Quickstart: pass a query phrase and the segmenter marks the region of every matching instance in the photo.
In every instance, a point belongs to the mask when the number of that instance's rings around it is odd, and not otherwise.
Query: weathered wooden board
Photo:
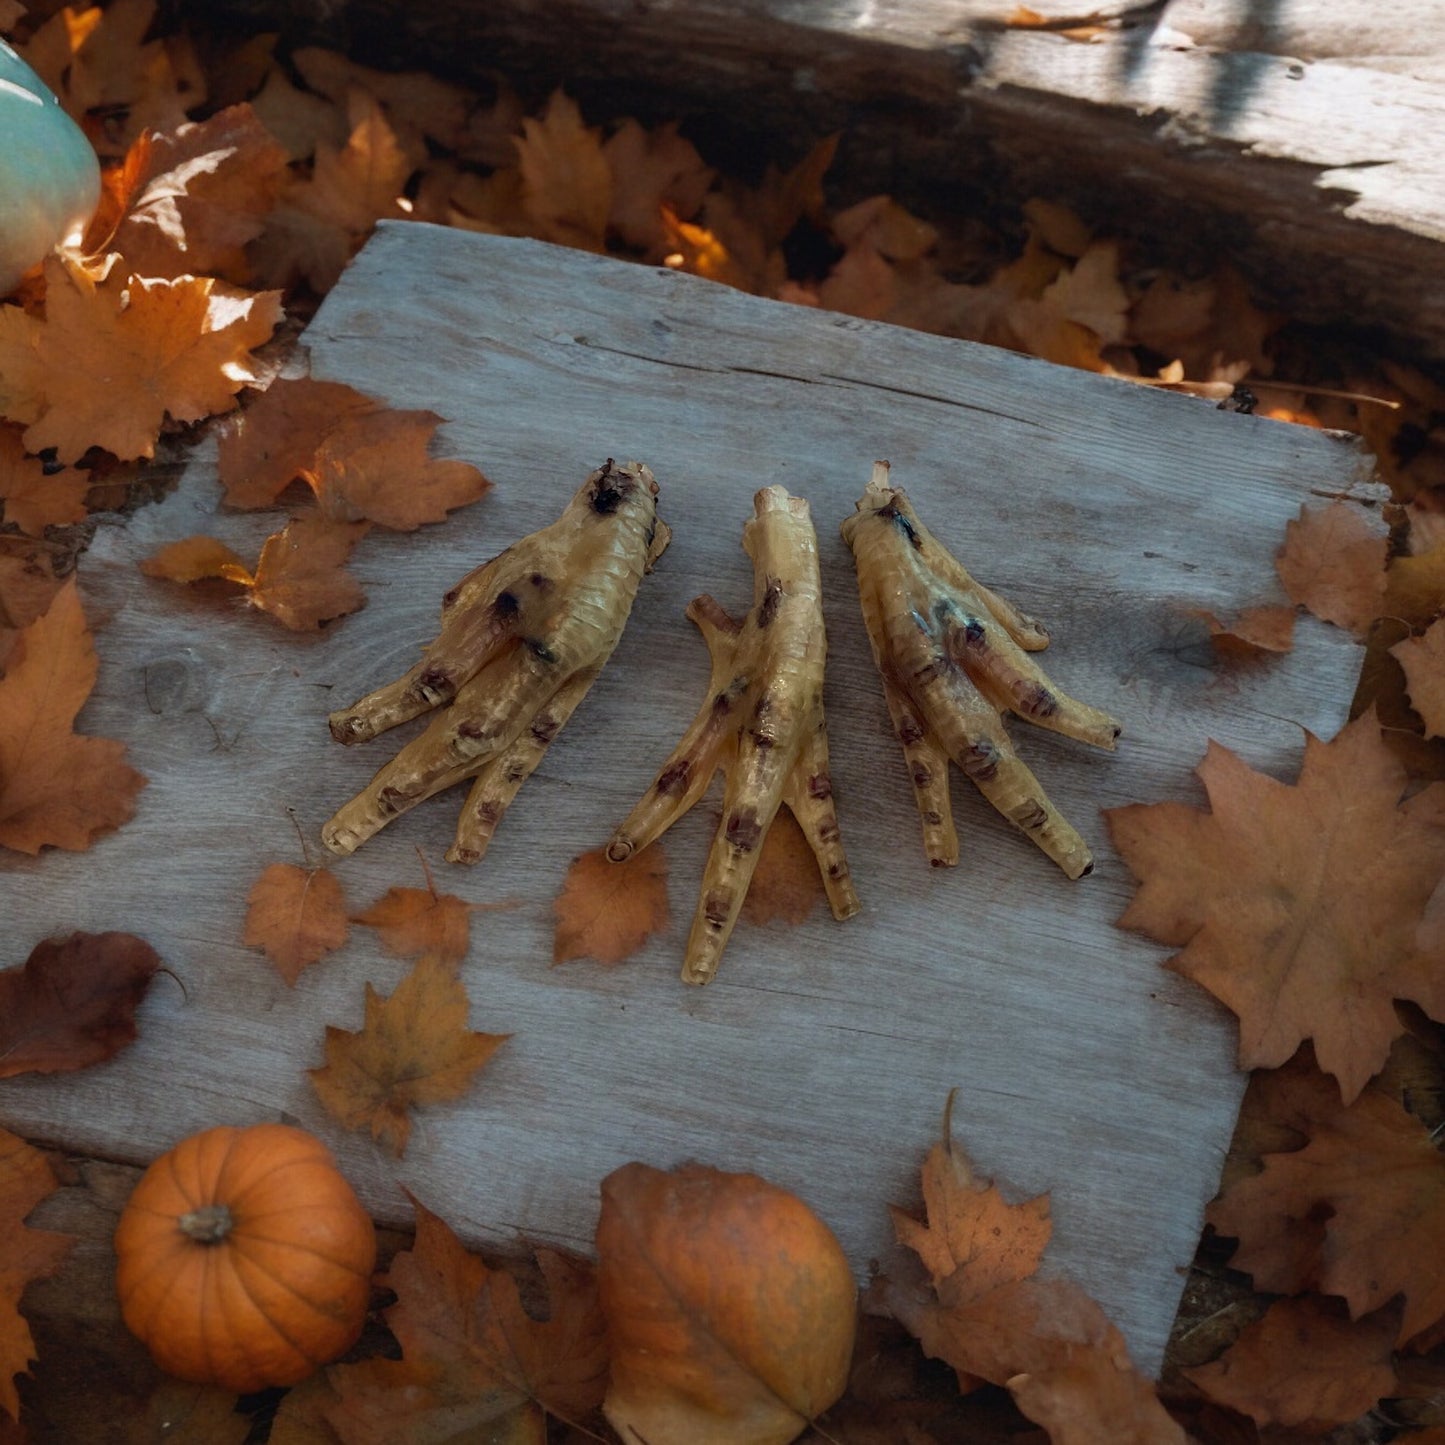
[[[692,1157],[762,1173],[806,1196],[839,1233],[860,1272],[890,1244],[885,1203],[916,1198],[916,1170],[954,1087],[958,1135],[982,1167],[1018,1192],[1054,1191],[1054,1266],[1071,1271],[1114,1312],[1147,1367],[1157,1363],[1243,1084],[1232,1064],[1233,1024],[1205,995],[1159,968],[1162,950],[1112,927],[1132,888],[1097,815],[1100,806],[1198,794],[1191,771],[1212,736],[1264,769],[1292,770],[1304,727],[1329,736],[1342,720],[1359,653],[1344,634],[1304,618],[1294,654],[1243,673],[1218,669],[1190,608],[1226,613],[1277,596],[1271,554],[1302,500],[1355,486],[1361,457],[1352,444],[993,350],[751,298],[696,279],[530,243],[402,224],[381,228],[308,330],[315,372],[450,418],[443,445],[489,472],[495,492],[439,528],[368,536],[356,553],[370,605],[317,638],[287,634],[267,618],[140,577],[135,563],[167,540],[211,530],[246,553],[275,519],[219,514],[212,465],[198,457],[176,496],[100,533],[82,574],[103,663],[84,728],[124,739],[151,780],[134,821],[84,855],[6,856],[0,918],[14,959],[56,930],[127,928],[150,937],[185,985],[159,980],[143,1008],[141,1041],[104,1069],[0,1084],[0,1120],[26,1134],[137,1162],[199,1126],[291,1114],[335,1143],[369,1205],[385,1220],[406,1220],[403,1184],[479,1241],[526,1233],[586,1247],[600,1178],[632,1157],[664,1166]],[[247,889],[265,864],[299,857],[291,811],[309,836],[393,748],[389,738],[349,751],[329,741],[326,712],[405,669],[433,633],[441,592],[474,564],[552,517],[586,472],[608,455],[653,465],[675,542],[643,589],[618,653],[473,872],[441,863],[461,793],[424,804],[337,868],[357,910],[395,884],[421,884],[420,847],[446,887],[473,901],[517,900],[514,911],[478,915],[465,971],[474,1027],[515,1035],[461,1103],[424,1112],[401,1163],[327,1121],[302,1071],[320,1062],[324,1025],[360,1026],[364,980],[388,993],[404,972],[365,929],[290,989],[240,939]],[[738,928],[716,983],[702,992],[677,981],[680,953],[714,816],[705,805],[669,835],[674,922],[624,967],[551,966],[551,904],[572,856],[607,839],[691,717],[707,681],[705,650],[681,614],[699,590],[743,607],[752,579],[738,540],[754,489],[778,481],[811,500],[820,538],[830,650],[827,692],[839,812],[865,912],[842,926],[820,912],[802,927]],[[956,872],[931,872],[858,613],[850,559],[836,531],[881,455],[938,533],[981,575],[1054,628],[1049,665],[1059,684],[1123,717],[1127,735],[1115,756],[1018,726],[1019,748],[1100,854],[1095,876],[1071,885],[961,783],[955,793],[966,858]]]
[[[228,19],[347,49],[381,67],[418,66],[482,86],[499,67],[539,97],[556,84],[583,99],[590,119],[684,119],[715,161],[737,168],[751,151],[772,159],[836,129],[845,139],[832,179],[849,197],[889,189],[915,207],[962,207],[958,186],[981,188],[989,202],[1038,194],[1071,202],[1114,235],[1127,227],[1175,259],[1212,264],[1223,254],[1244,267],[1259,295],[1299,319],[1383,327],[1445,357],[1445,158],[1435,140],[1445,122],[1445,36],[1437,0],[1277,0],[1257,5],[1241,0],[1036,0],[1027,8],[1055,28],[1017,28],[1017,0],[520,0],[442,0],[423,6],[383,0],[210,0],[191,7],[200,25]]]

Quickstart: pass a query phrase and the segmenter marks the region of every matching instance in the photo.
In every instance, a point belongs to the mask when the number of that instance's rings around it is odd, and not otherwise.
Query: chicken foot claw
[[[854,515],[842,522],[842,534],[855,557],[862,612],[893,724],[909,765],[929,859],[934,866],[954,866],[959,857],[949,797],[947,763],[953,760],[996,809],[1024,832],[1072,879],[1092,872],[1093,858],[1085,842],[1055,808],[1030,770],[1016,755],[1001,718],[1008,710],[1034,724],[1111,751],[1122,729],[1117,719],[1060,691],[1027,655],[1048,645],[1044,628],[978,583],[924,527],[903,490],[890,486],[888,462],[878,462]]]
[[[686,611],[708,645],[712,666],[708,695],[698,714],[640,802],[612,836],[606,856],[619,863],[657,839],[701,798],[719,767],[725,774],[723,817],[709,854],[682,970],[683,981],[701,985],[714,977],[757,865],[761,846],[780,806],[789,807],[814,853],[834,917],[845,920],[860,909],[842,846],[832,796],[822,692],[826,650],[816,538],[806,501],[772,485],[755,494],[755,514],[743,527],[743,544],[754,565],[754,604],[745,619],[736,621],[710,596],[697,597]]]
[[[398,815],[457,782],[475,781],[447,859],[467,863],[479,861],[509,804],[590,687],[621,637],[640,581],[668,544],[670,533],[655,511],[658,486],[648,466],[634,462],[619,466],[610,460],[590,474],[556,522],[522,539],[470,574],[444,597],[440,632],[408,674],[329,717],[331,735],[342,744],[356,744],[431,710],[436,713],[429,727],[379,770],[366,789],[339,810],[321,831],[324,844],[334,853],[348,855]]]

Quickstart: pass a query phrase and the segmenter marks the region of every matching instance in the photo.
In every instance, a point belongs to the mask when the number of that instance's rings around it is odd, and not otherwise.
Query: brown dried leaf
[[[1212,812],[1173,802],[1133,805],[1106,812],[1112,839],[1141,886],[1118,924],[1182,949],[1168,965],[1206,988],[1239,1015],[1241,1067],[1274,1067],[1283,1063],[1310,1037],[1322,1068],[1338,1078],[1343,1096],[1352,1100],[1383,1064],[1401,1027],[1393,1000],[1411,998],[1434,1017],[1445,1016],[1444,944],[1416,936],[1422,915],[1445,867],[1445,786],[1433,785],[1401,803],[1405,771],[1383,742],[1374,714],[1365,714],[1326,744],[1308,734],[1300,777],[1292,787],[1249,768],[1228,749],[1213,743],[1198,769]]]
[[[1445,1234],[1445,1162],[1428,1129],[1391,1098],[1371,1090],[1347,1107],[1336,1104],[1330,1113],[1303,1122],[1309,1139],[1303,1149],[1265,1155],[1263,1172],[1240,1180],[1209,1208],[1207,1217],[1219,1233],[1241,1240],[1231,1265],[1251,1275],[1258,1290],[1294,1294],[1307,1289],[1343,1296],[1355,1318],[1380,1309],[1399,1293],[1406,1299],[1397,1339],[1401,1344],[1445,1319],[1445,1258],[1437,1244]]]
[[[469,945],[470,904],[456,895],[438,894],[434,887],[418,888],[393,887],[368,909],[353,917],[354,921],[377,930],[386,949],[399,957],[413,957],[430,953],[449,963],[459,963],[466,955]]]
[[[762,925],[778,920],[790,925],[799,925],[808,918],[825,895],[816,860],[801,829],[788,809],[779,810],[765,838],[756,871],[744,901],[742,915],[751,924]]]
[[[663,206],[685,221],[697,212],[715,177],[713,169],[705,165],[692,143],[680,135],[674,122],[649,131],[633,119],[624,120],[602,148],[613,178],[608,226],[625,244],[657,260],[667,248],[667,235],[663,221]]]
[[[655,1441],[708,1441],[712,1445],[785,1445],[842,1395],[847,1379],[856,1319],[855,1287],[851,1268],[835,1237],[800,1199],[753,1175],[726,1173],[691,1163],[667,1173],[633,1162],[604,1178],[597,1235],[598,1283],[612,1344],[612,1365],[604,1411],[622,1438]]]
[[[576,103],[559,90],[553,93],[541,118],[523,120],[523,134],[516,142],[524,203],[536,235],[545,240],[594,251],[602,251],[613,198],[613,176],[597,129],[586,127]]]
[[[1343,627],[1363,638],[1382,609],[1386,585],[1385,568],[1388,539],[1362,508],[1338,500],[1321,509],[1302,505],[1299,517],[1287,524],[1285,541],[1277,555],[1276,567],[1288,597],[1319,618]]]
[[[75,734],[73,721],[94,686],[98,664],[73,578],[59,591],[46,614],[23,630],[8,659],[8,670],[0,685],[0,845],[34,855],[47,845],[78,852],[88,849],[98,836],[129,820],[146,779],[124,761],[125,743]]]
[[[144,183],[115,232],[111,247],[123,254],[130,272],[148,277],[219,276],[242,285],[251,278],[245,247],[261,233],[286,177],[287,157],[248,104],[229,107],[202,121],[151,137]]]
[[[344,568],[350,553],[369,527],[366,523],[338,523],[317,516],[292,520],[283,531],[268,538],[257,564],[250,602],[293,630],[313,630],[364,605],[365,594],[359,582]]]
[[[1207,610],[1198,610],[1192,614],[1204,622],[1208,629],[1215,652],[1225,660],[1250,660],[1259,658],[1263,654],[1283,654],[1292,650],[1296,611],[1293,607],[1265,605],[1247,609],[1237,616],[1233,623],[1226,623]]]
[[[291,987],[304,969],[344,944],[349,932],[343,889],[337,877],[327,868],[306,869],[294,864],[275,863],[267,867],[250,890],[243,939],[245,945],[262,949]]]
[[[0,972],[0,1079],[27,1072],[47,1073],[77,1070],[107,1060],[136,1039],[135,1012],[162,960],[149,944],[130,934],[118,932],[95,934],[76,932],[63,939],[43,941],[34,948],[25,963]]]
[[[621,863],[610,862],[600,847],[573,860],[560,895],[555,901],[554,965],[587,956],[611,966],[635,954],[652,934],[666,927],[670,916],[667,894],[667,862],[664,852],[655,844]]]
[[[1424,721],[1426,738],[1445,736],[1445,618],[1432,624],[1422,636],[1409,638],[1391,647],[1390,652],[1400,663],[1405,673],[1410,704]]]
[[[83,521],[87,515],[86,497],[90,488],[90,479],[87,473],[66,467],[49,466],[26,453],[18,427],[0,424],[0,500],[3,504],[3,520],[34,536],[41,536],[47,527]]]
[[[28,1282],[53,1274],[74,1242],[72,1237],[26,1227],[23,1222],[37,1204],[58,1186],[45,1156],[11,1133],[0,1128],[0,1238],[5,1244],[0,1250],[0,1414],[19,1416],[19,1396],[13,1378],[28,1371],[30,1363],[36,1358],[33,1337],[19,1309],[21,1296]]]
[[[1396,1379],[1391,1357],[1399,1320],[1399,1310],[1381,1309],[1352,1322],[1345,1304],[1338,1299],[1308,1296],[1275,1301],[1262,1318],[1247,1326],[1218,1360],[1183,1372],[1207,1397],[1249,1416],[1261,1427],[1276,1425],[1320,1432],[1355,1420],[1392,1391]]]
[[[377,994],[368,982],[365,991],[365,1022],[360,1032],[326,1027],[326,1065],[307,1071],[325,1108],[347,1128],[365,1128],[395,1154],[402,1155],[412,1127],[411,1108],[457,1098],[471,1085],[472,1077],[510,1035],[494,1035],[467,1031],[468,997],[452,966],[437,958],[424,955],[388,999]]]
[[[403,1360],[337,1367],[329,1373],[340,1400],[325,1413],[349,1443],[434,1439],[518,1442],[543,1439],[545,1415],[580,1422],[601,1404],[607,1376],[607,1341],[591,1265],[550,1251],[539,1251],[538,1259],[547,1287],[547,1317],[536,1320],[523,1306],[516,1279],[467,1251],[448,1226],[413,1198],[417,1221],[414,1247],[397,1255],[386,1278],[398,1301],[386,1310],[386,1321],[402,1348]]]
[[[144,575],[159,579],[188,584],[204,580],[225,580],[247,588],[253,584],[254,578],[242,559],[225,543],[206,535],[194,535],[163,546],[159,551],[137,564]]]

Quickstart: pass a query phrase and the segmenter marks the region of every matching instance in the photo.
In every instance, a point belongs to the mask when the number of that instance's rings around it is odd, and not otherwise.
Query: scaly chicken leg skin
[[[725,772],[723,818],[711,848],[686,949],[682,979],[704,985],[715,975],[758,863],[761,845],[781,805],[792,810],[815,856],[834,917],[847,919],[860,908],[841,843],[833,800],[822,692],[826,650],[816,538],[806,501],[775,485],[756,493],[753,516],[743,527],[743,546],[754,562],[754,603],[745,620],[733,620],[711,596],[697,597],[686,612],[702,633],[712,660],[708,699],[638,805],[612,836],[606,856],[619,863],[655,840],[702,797],[719,767]]]
[[[330,732],[343,744],[358,743],[433,709],[432,724],[379,770],[366,789],[339,810],[321,832],[330,851],[348,855],[398,815],[461,780],[477,779],[447,858],[458,863],[479,860],[507,807],[611,655],[625,627],[640,580],[666,548],[671,535],[656,513],[658,486],[649,468],[638,462],[619,466],[610,459],[587,478],[557,522],[524,538],[473,572],[443,598],[441,631],[409,673],[330,717]]]
[[[1072,879],[1090,873],[1094,861],[1086,843],[1056,809],[1030,770],[1016,755],[1001,716],[1010,710],[1029,722],[1111,751],[1122,729],[1117,719],[1060,691],[1028,655],[1048,645],[1046,629],[977,582],[922,524],[903,490],[890,485],[888,462],[878,462],[854,514],[842,523],[842,535],[854,554],[862,612],[895,730],[906,754],[923,828],[925,850],[933,866],[952,866],[958,862],[958,843],[949,800],[947,761],[953,760],[996,809],[1032,839]]]

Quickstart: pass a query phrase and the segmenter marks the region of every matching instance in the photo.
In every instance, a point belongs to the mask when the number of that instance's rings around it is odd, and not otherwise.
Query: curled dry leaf
[[[35,1356],[34,1340],[19,1308],[21,1296],[28,1282],[54,1273],[74,1241],[68,1236],[26,1227],[23,1222],[38,1203],[56,1189],[56,1180],[44,1155],[14,1135],[0,1128],[0,1239],[5,1243],[0,1255],[0,1426],[4,1415],[19,1416],[19,1396],[13,1379],[27,1371]]]
[[[349,930],[342,885],[328,868],[307,869],[293,864],[277,863],[267,866],[250,891],[242,941],[248,946],[261,948],[288,984],[294,986],[301,971],[345,943]]]
[[[554,903],[555,924],[553,964],[589,957],[611,966],[637,953],[651,935],[667,927],[670,915],[667,891],[667,860],[660,846],[654,846],[620,864],[610,863],[604,849],[595,849],[576,858],[570,867],[562,891]]]
[[[325,1066],[307,1071],[325,1108],[347,1128],[366,1128],[395,1154],[402,1155],[411,1131],[411,1108],[458,1098],[509,1035],[480,1034],[466,1029],[469,999],[452,966],[436,957],[423,956],[390,997],[383,998],[366,984],[364,1028],[355,1032],[328,1025],[326,1031]]]
[[[516,1278],[468,1252],[445,1222],[414,1200],[417,1223],[414,1247],[395,1256],[385,1281],[398,1297],[384,1315],[402,1350],[402,1361],[376,1360],[332,1369],[329,1378],[339,1400],[324,1412],[349,1445],[407,1440],[472,1440],[521,1445],[544,1439],[546,1415],[578,1423],[592,1414],[603,1400],[607,1370],[607,1341],[592,1270],[585,1262],[545,1250],[537,1256],[547,1295],[546,1319],[536,1319],[524,1307]]]
[[[633,1162],[604,1179],[597,1237],[599,1287],[614,1356],[604,1412],[622,1438],[655,1441],[708,1441],[712,1445],[786,1445],[842,1395],[847,1379],[856,1319],[855,1286],[850,1266],[832,1232],[801,1200],[755,1176],[687,1165],[668,1173]]]
[[[1282,1426],[1318,1432],[1356,1420],[1392,1391],[1396,1379],[1391,1355],[1399,1320],[1398,1310],[1382,1309],[1353,1322],[1344,1303],[1338,1299],[1308,1296],[1275,1301],[1261,1319],[1248,1326],[1218,1360],[1183,1372],[1209,1398],[1249,1416],[1261,1427]]]
[[[1435,1018],[1445,1018],[1445,938],[1421,936],[1420,922],[1445,867],[1445,785],[1435,784],[1401,802],[1406,772],[1385,744],[1373,713],[1367,713],[1325,743],[1307,733],[1299,781],[1291,786],[1254,771],[1225,747],[1213,743],[1197,770],[1210,800],[1209,812],[1174,802],[1132,805],[1105,813],[1114,842],[1141,886],[1118,924],[1180,949],[1168,966],[1209,990],[1239,1016],[1241,1068],[1277,1067],[1311,1037],[1322,1069],[1336,1076],[1347,1102],[1377,1073],[1402,1028],[1393,1001],[1411,998]]]
[[[1362,508],[1338,500],[1323,508],[1302,507],[1299,516],[1287,524],[1285,541],[1277,555],[1276,567],[1288,597],[1315,615],[1363,637],[1382,609],[1386,585],[1385,569],[1388,539]]]
[[[1207,610],[1200,610],[1193,613],[1208,629],[1214,650],[1224,660],[1252,660],[1268,654],[1283,654],[1292,650],[1295,619],[1295,609],[1291,607],[1266,605],[1247,609],[1240,613],[1232,623],[1226,623]]]
[[[254,573],[230,547],[211,536],[197,535],[171,543],[140,563],[141,571],[150,577],[187,584],[208,580],[222,580],[243,589],[250,605],[271,615],[293,631],[314,630],[361,607],[365,601],[364,589],[345,565],[356,544],[367,530],[367,524],[335,522],[315,515],[294,519],[265,542]]]
[[[77,735],[72,730],[74,719],[94,686],[98,663],[73,579],[60,590],[45,615],[21,631],[8,659],[6,675],[0,681],[0,845],[34,855],[48,845],[79,852],[89,848],[97,836],[129,820],[146,779],[124,761],[125,743]]]
[[[0,310],[0,414],[28,425],[23,438],[31,453],[53,448],[61,462],[74,463],[93,445],[124,459],[151,456],[165,418],[184,423],[233,409],[237,392],[255,377],[250,351],[268,339],[282,316],[278,292],[244,293],[211,278],[188,276],[173,280],[134,278],[116,264],[99,278],[75,261],[55,256],[45,263],[46,294],[43,318],[11,305]]]
[[[29,1071],[48,1073],[80,1069],[106,1060],[136,1039],[135,1012],[162,960],[145,941],[121,931],[96,934],[76,932],[64,939],[41,941],[23,964],[0,972],[0,1079]]]
[[[1445,1261],[1438,1244],[1445,1235],[1445,1162],[1428,1128],[1388,1096],[1369,1090],[1352,1104],[1297,1121],[1309,1137],[1303,1149],[1265,1154],[1262,1173],[1240,1180],[1209,1208],[1208,1219],[1220,1233],[1240,1240],[1232,1265],[1250,1275],[1259,1291],[1295,1293],[1310,1289],[1345,1298],[1355,1318],[1379,1310],[1399,1293],[1406,1300],[1397,1336],[1401,1344],[1445,1321]]]

